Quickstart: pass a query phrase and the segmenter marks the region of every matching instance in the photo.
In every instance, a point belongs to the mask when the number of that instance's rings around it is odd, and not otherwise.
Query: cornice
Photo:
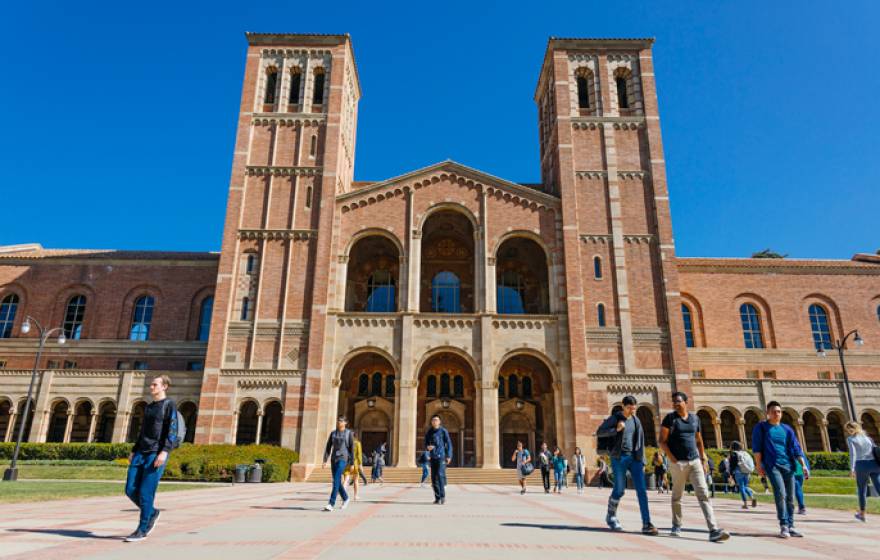
[[[256,239],[279,240],[311,240],[317,238],[317,230],[309,229],[242,229],[238,231],[238,239]]]
[[[642,116],[579,116],[570,118],[572,128],[576,130],[580,129],[584,130],[593,129],[602,129],[608,126],[616,130],[635,130],[645,127],[646,119]]]
[[[299,369],[282,370],[266,369],[220,369],[220,376],[229,377],[259,377],[288,378],[298,378],[305,375],[305,370]]]
[[[249,176],[315,176],[323,174],[323,167],[293,166],[255,166],[247,165],[245,173]]]
[[[812,260],[762,259],[708,258],[700,257],[688,258],[676,257],[676,265],[679,271],[684,273],[749,274],[785,274],[808,275],[814,274],[825,275],[859,275],[880,276],[880,267],[875,264],[844,260]]]
[[[306,127],[319,126],[325,124],[326,120],[326,115],[319,113],[262,113],[256,112],[252,114],[252,121],[255,126],[267,126],[271,125],[286,126],[302,126]]]

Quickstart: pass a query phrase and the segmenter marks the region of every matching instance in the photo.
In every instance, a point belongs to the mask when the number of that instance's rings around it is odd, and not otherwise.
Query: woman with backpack
[[[566,462],[564,455],[559,447],[555,446],[553,452],[551,462],[554,473],[554,486],[553,493],[561,493],[564,485]]]
[[[856,479],[857,485],[857,494],[859,501],[859,511],[855,514],[855,518],[866,523],[866,503],[869,478],[873,483],[875,490],[880,494],[880,465],[876,458],[880,452],[873,441],[863,430],[859,422],[846,422],[845,430],[849,437],[847,439],[850,463],[850,476]]]
[[[747,452],[743,450],[740,442],[735,441],[730,444],[729,471],[738,489],[743,502],[742,509],[748,509],[748,499],[751,499],[751,508],[757,507],[757,501],[752,490],[749,486],[749,479],[751,474],[754,470],[754,462],[751,456]]]
[[[516,449],[511,459],[515,464],[517,473],[517,477],[521,490],[520,495],[525,494],[527,485],[526,482],[528,476],[534,469],[529,451],[526,449],[521,441],[517,441]]]

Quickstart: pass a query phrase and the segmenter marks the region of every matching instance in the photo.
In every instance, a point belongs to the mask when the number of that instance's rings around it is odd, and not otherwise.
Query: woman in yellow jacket
[[[359,475],[363,478],[363,472],[362,468],[363,462],[362,446],[360,441],[355,436],[353,443],[353,455],[352,462],[345,474],[345,479],[342,484],[347,484],[350,477],[353,485],[353,495],[354,501],[358,501],[359,484],[360,486]]]

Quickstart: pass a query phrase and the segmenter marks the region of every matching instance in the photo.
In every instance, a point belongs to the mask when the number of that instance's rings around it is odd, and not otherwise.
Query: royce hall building
[[[748,439],[768,400],[778,400],[807,450],[845,450],[842,426],[853,414],[877,440],[880,417],[880,256],[859,253],[850,260],[678,258],[675,250],[650,39],[550,39],[535,88],[542,183],[519,184],[449,160],[375,183],[353,180],[360,82],[349,35],[250,34],[220,253],[191,253],[56,249],[20,244],[0,248],[0,437],[9,442],[23,421],[28,441],[132,441],[140,428],[150,377],[169,372],[175,397],[197,443],[271,443],[299,450],[303,477],[320,461],[325,438],[338,414],[346,414],[368,451],[387,441],[390,465],[413,466],[430,416],[439,413],[455,441],[455,466],[505,467],[518,438],[533,449],[542,442],[590,451],[596,426],[628,394],[636,395],[651,445],[676,389],[690,394],[710,447]],[[51,336],[41,359],[31,415],[23,413],[39,329],[21,330],[26,315],[65,332],[65,345]],[[855,411],[850,410],[834,343],[856,328],[865,345],[848,344],[846,358]]]

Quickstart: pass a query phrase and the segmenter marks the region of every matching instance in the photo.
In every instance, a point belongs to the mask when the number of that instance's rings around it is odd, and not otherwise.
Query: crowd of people
[[[643,535],[656,535],[660,532],[652,522],[647,493],[646,464],[653,470],[658,492],[671,494],[671,537],[681,536],[683,520],[681,504],[685,491],[693,491],[700,507],[712,542],[727,541],[731,535],[718,524],[711,501],[715,490],[713,475],[716,467],[705,450],[699,418],[688,410],[688,396],[680,391],[672,394],[673,409],[662,420],[658,449],[647,464],[644,428],[636,415],[637,399],[626,395],[619,411],[615,411],[599,426],[596,435],[599,457],[594,480],[600,488],[611,486],[605,521],[610,531],[624,531],[616,513],[630,480],[640,509]],[[749,481],[753,474],[759,476],[766,493],[772,491],[781,538],[804,537],[795,526],[795,514],[806,514],[802,488],[810,476],[810,466],[793,429],[782,421],[782,405],[772,400],[766,406],[766,419],[758,423],[752,431],[752,454],[748,453],[741,442],[733,442],[717,466],[723,492],[739,492],[744,510],[759,505]],[[125,492],[140,510],[138,527],[125,540],[132,543],[146,539],[156,526],[161,511],[154,507],[154,497],[169,455],[184,439],[186,427],[167,391],[171,382],[166,374],[153,379],[149,387],[154,401],[149,404],[131,455]],[[527,493],[529,476],[539,470],[544,493],[562,493],[571,477],[579,495],[585,491],[587,470],[586,457],[578,446],[570,457],[559,447],[543,443],[534,455],[519,441],[511,458],[516,470],[521,495]],[[366,485],[363,447],[343,415],[327,438],[322,467],[330,466],[332,479],[331,492],[324,510],[334,512],[338,497],[343,501],[339,509],[346,510],[351,500],[358,501],[361,481]],[[849,452],[850,476],[856,480],[858,502],[857,521],[865,522],[869,481],[880,494],[880,449],[856,421],[845,424]],[[430,476],[435,505],[446,504],[446,468],[453,459],[453,442],[439,415],[432,416],[417,463],[422,467],[421,487]],[[387,445],[383,443],[369,454],[372,465],[371,482],[384,484],[383,471],[387,455]]]

